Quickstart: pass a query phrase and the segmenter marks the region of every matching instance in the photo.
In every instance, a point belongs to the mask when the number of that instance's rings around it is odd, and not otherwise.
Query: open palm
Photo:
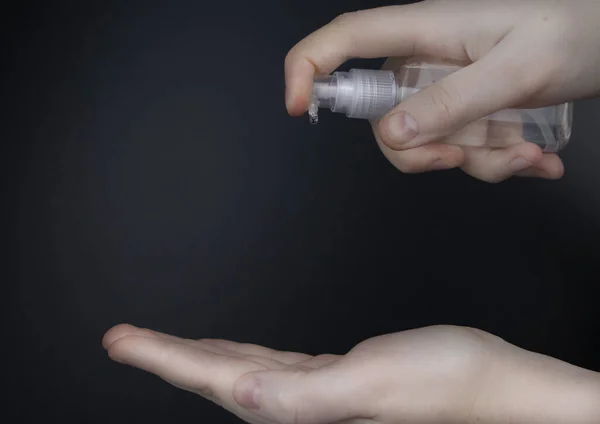
[[[196,393],[218,404],[249,423],[281,423],[310,424],[339,422],[346,423],[392,423],[400,420],[404,423],[429,423],[433,420],[456,417],[467,421],[474,408],[475,400],[485,385],[498,348],[512,346],[486,333],[466,328],[437,326],[376,337],[361,343],[345,355],[311,355],[273,350],[265,347],[222,340],[190,340],[128,325],[119,325],[106,333],[103,343],[111,358],[157,375],[178,388]]]
[[[212,401],[250,423],[268,423],[266,419],[251,413],[245,408],[239,405],[234,398],[234,385],[244,375],[257,371],[278,370],[305,372],[327,366],[337,361],[341,357],[336,355],[326,355],[314,356],[293,352],[283,352],[256,345],[209,339],[195,340],[185,339],[146,329],[142,329],[127,325],[120,325],[108,331],[103,340],[103,344],[112,358],[118,362],[125,362],[156,375],[178,388],[196,393]]]

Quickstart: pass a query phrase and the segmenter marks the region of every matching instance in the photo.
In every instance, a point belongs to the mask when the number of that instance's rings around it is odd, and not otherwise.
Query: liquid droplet
[[[314,125],[318,123],[318,117],[319,101],[317,97],[313,95],[312,101],[308,108],[309,122]]]

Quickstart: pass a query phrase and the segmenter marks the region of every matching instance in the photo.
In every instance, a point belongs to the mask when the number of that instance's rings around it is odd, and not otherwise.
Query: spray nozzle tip
[[[317,97],[313,95],[308,111],[309,118],[309,122],[312,124],[317,124],[319,119],[318,117],[319,101]]]

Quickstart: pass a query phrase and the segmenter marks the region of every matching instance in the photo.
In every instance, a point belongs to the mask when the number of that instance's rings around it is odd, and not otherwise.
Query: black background
[[[2,186],[5,262],[2,290],[5,401],[9,402],[8,422],[33,422],[42,419],[88,422],[238,422],[235,418],[197,396],[174,389],[154,376],[110,362],[100,344],[103,333],[116,323],[127,322],[188,337],[221,337],[312,353],[342,353],[361,340],[379,334],[433,324],[469,325],[487,330],[523,347],[552,355],[584,367],[600,370],[597,299],[593,295],[599,271],[600,195],[599,101],[577,103],[573,142],[562,155],[568,172],[562,181],[512,180],[497,186],[479,182],[457,171],[411,176],[396,171],[379,152],[366,123],[324,113],[319,126],[310,126],[306,118],[288,118],[284,106],[283,61],[289,47],[342,12],[388,4],[374,1],[223,1],[219,2],[185,1],[24,2],[3,14],[2,61]],[[379,61],[351,62],[351,66],[377,66]]]

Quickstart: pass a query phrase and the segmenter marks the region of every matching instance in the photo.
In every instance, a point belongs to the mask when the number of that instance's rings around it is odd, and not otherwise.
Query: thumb
[[[408,98],[381,120],[379,130],[382,142],[392,150],[406,150],[427,144],[460,131],[470,124],[495,112],[525,103],[532,95],[540,82],[519,73],[519,69],[527,69],[526,66],[516,66],[515,59],[508,68],[510,52],[498,47],[499,51],[493,51],[481,60],[448,75]]]
[[[243,407],[270,421],[278,423],[311,424],[334,422],[366,416],[364,399],[359,393],[360,384],[345,377],[341,373],[328,369],[327,371],[321,370],[299,371],[263,371],[250,373],[238,380],[234,390],[234,399]]]

